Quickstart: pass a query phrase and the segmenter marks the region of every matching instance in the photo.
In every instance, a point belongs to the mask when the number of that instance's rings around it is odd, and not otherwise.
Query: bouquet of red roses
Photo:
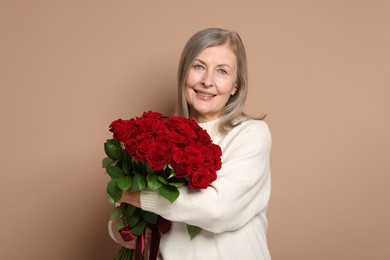
[[[107,186],[107,195],[110,202],[115,203],[119,201],[124,190],[136,191],[147,190],[155,191],[168,200],[173,203],[180,194],[178,188],[185,185],[194,190],[204,189],[217,178],[216,171],[221,168],[221,148],[213,143],[208,133],[193,120],[177,116],[166,117],[159,113],[149,111],[138,117],[127,120],[118,119],[112,122],[109,129],[113,134],[113,139],[107,140],[104,146],[107,157],[103,160],[103,165],[111,179]],[[118,221],[118,228],[125,242],[137,238],[137,248],[133,250],[122,248],[115,259],[132,259],[135,250],[136,259],[141,259],[143,254],[145,241],[144,236],[146,226],[150,227],[152,231],[150,259],[156,259],[158,250],[160,234],[168,231],[170,227],[170,222],[153,213],[144,211],[126,203],[122,203],[113,209],[111,220]],[[188,231],[192,239],[200,232],[200,228],[195,226],[187,225]]]

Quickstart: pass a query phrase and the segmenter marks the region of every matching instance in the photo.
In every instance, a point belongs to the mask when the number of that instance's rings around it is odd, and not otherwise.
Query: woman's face
[[[234,53],[229,45],[224,45],[222,46],[216,46],[207,48],[200,53],[193,63],[189,71],[185,84],[185,96],[189,106],[190,117],[200,123],[216,119],[220,116],[231,95],[233,95],[237,89],[237,61]]]

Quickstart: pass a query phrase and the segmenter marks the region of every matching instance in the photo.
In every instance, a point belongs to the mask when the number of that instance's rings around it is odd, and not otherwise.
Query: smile
[[[214,94],[205,92],[201,92],[196,90],[194,90],[199,96],[207,98],[211,98],[217,96]]]

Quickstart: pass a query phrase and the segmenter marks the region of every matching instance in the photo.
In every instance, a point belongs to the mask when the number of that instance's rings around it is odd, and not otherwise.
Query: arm
[[[185,187],[180,187],[180,197],[172,204],[154,192],[141,191],[141,205],[142,209],[156,213],[169,220],[187,223],[215,233],[234,230],[240,228],[256,215],[266,210],[270,194],[270,176],[269,159],[271,144],[271,137],[267,125],[262,121],[252,121],[244,123],[230,131],[229,137],[222,140],[221,145],[223,150],[222,163],[222,168],[218,173],[217,180],[213,182],[211,186],[204,190],[198,191],[192,191]]]

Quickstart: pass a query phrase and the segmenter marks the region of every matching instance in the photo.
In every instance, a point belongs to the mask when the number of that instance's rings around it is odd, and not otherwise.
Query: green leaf
[[[131,231],[134,235],[139,236],[144,232],[146,226],[146,222],[141,219],[140,220],[135,226],[131,228]]]
[[[184,185],[186,183],[182,182],[169,182],[169,185],[173,186],[177,188],[178,188]]]
[[[159,182],[161,182],[163,184],[168,184],[168,181],[162,177],[161,176],[157,176],[159,177],[157,178]]]
[[[120,217],[118,221],[118,225],[117,226],[118,230],[119,230],[126,227],[126,222],[124,218],[122,217]]]
[[[128,176],[124,176],[126,177],[121,177],[117,179],[117,184],[119,188],[123,190],[127,190],[130,186],[131,188],[132,182],[132,177]]]
[[[133,180],[133,181],[131,189],[134,192],[143,190],[147,188],[146,180],[145,175],[139,173],[135,173]]]
[[[131,163],[133,171],[139,173],[143,173],[145,172],[144,167],[144,165],[147,163],[142,162],[138,162],[138,161],[132,157],[132,165]]]
[[[120,159],[122,155],[122,146],[120,142],[116,140],[112,139],[108,139],[104,144],[104,148],[106,155],[112,159]]]
[[[122,166],[122,170],[124,171],[126,175],[130,175],[132,170],[131,163],[131,159],[126,151],[124,151],[123,154]]]
[[[133,157],[131,163],[133,169],[135,170],[133,171],[139,172],[140,171],[138,165],[138,163]]]
[[[136,206],[135,208],[134,206],[130,204],[126,204],[126,215],[129,216],[133,215],[136,210]]]
[[[119,201],[122,195],[122,191],[117,185],[117,180],[115,179],[113,179],[108,183],[107,188],[107,193],[109,196],[109,201],[111,197],[114,203],[115,202]]]
[[[118,163],[119,162],[122,160],[114,160],[111,164],[112,166],[116,166]]]
[[[107,168],[110,164],[111,166],[111,164],[114,160],[108,157],[107,157],[103,159],[102,162],[102,168]]]
[[[158,219],[158,215],[157,215],[154,213],[146,211],[142,211],[142,218],[148,223],[153,224],[157,224]]]
[[[117,178],[124,177],[125,175],[125,174],[122,169],[117,166],[113,166],[111,165],[106,168],[107,172],[112,179]]]
[[[177,188],[169,185],[164,185],[159,188],[159,192],[161,196],[162,196],[168,200],[172,203],[173,202],[177,199],[180,194]]]
[[[149,174],[146,179],[147,181],[147,188],[150,190],[158,190],[162,185],[163,184],[159,181],[158,180],[158,176],[155,174]]]
[[[135,250],[133,249],[129,249],[125,247],[121,247],[121,248],[115,257],[114,260],[130,260],[134,259],[133,257]]]
[[[200,233],[201,229],[200,227],[187,224],[187,230],[191,238],[191,240],[195,237]]]
[[[126,217],[126,220],[129,227],[133,227],[134,226],[138,223],[140,219],[140,215],[136,214],[132,214],[132,215]]]
[[[122,208],[120,206],[116,206],[118,207],[115,207],[111,213],[110,217],[110,221],[111,219],[112,221],[118,219],[122,214]]]
[[[110,204],[114,204],[115,202],[115,200],[108,194],[107,193],[107,198]]]
[[[146,163],[145,162],[146,173],[149,174],[153,172],[153,170],[150,164]]]

